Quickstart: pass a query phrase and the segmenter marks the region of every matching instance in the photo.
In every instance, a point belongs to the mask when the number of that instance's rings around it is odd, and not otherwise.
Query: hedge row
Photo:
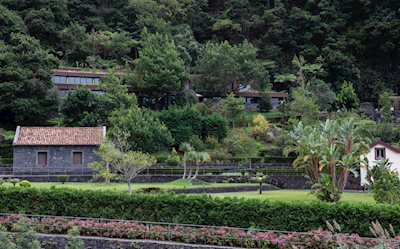
[[[0,187],[0,213],[20,213],[63,216],[107,218],[123,219],[209,225],[267,229],[293,231],[309,231],[321,227],[325,227],[325,222],[335,220],[344,227],[342,232],[356,232],[362,236],[370,236],[369,227],[372,221],[379,220],[383,226],[393,225],[399,234],[400,230],[400,206],[340,203],[342,204],[331,204],[320,202],[288,202],[264,201],[249,199],[225,198],[217,198],[205,195],[197,195],[193,196],[169,194],[135,194],[130,196],[124,193],[112,192],[64,189],[47,189]]]

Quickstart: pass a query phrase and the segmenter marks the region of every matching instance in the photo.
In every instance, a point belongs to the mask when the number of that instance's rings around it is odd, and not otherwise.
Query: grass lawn
[[[247,198],[275,200],[290,201],[308,201],[317,200],[317,198],[309,193],[311,192],[307,190],[278,190],[274,191],[264,191],[260,196],[257,191],[251,192],[241,192],[229,193],[213,194],[214,196],[223,197],[230,197]],[[345,192],[342,197],[341,202],[358,203],[371,203],[371,204],[375,203],[371,193],[347,192]]]
[[[64,184],[57,182],[31,182],[32,187],[41,188],[49,188],[53,186],[57,187],[61,187],[77,189],[88,190],[108,190],[123,191],[127,191],[128,189],[127,183],[114,183],[107,185],[101,183],[81,182],[68,182]],[[144,188],[149,188],[174,189],[192,188],[213,187],[240,186],[256,185],[257,184],[241,183],[210,183],[205,185],[201,184],[193,184],[188,180],[184,179],[180,179],[171,182],[163,183],[133,183],[132,185],[134,190],[138,190]],[[4,186],[12,186],[12,183],[4,183]]]

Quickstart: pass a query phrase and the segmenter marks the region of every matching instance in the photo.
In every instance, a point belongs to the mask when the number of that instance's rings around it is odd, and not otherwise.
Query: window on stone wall
[[[40,166],[47,166],[48,162],[48,153],[46,152],[38,152],[37,155],[37,165]]]
[[[83,153],[81,152],[73,152],[72,155],[72,161],[73,165],[82,165],[83,163]]]

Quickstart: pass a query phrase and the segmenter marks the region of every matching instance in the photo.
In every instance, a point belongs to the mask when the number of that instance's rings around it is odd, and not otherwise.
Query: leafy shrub
[[[19,185],[22,187],[31,187],[31,183],[27,180],[23,180],[19,182]]]
[[[227,119],[220,115],[214,114],[211,115],[203,117],[202,122],[202,136],[203,138],[211,136],[219,138],[219,139],[224,138],[227,136],[228,129],[228,123]]]
[[[193,108],[187,107],[182,108],[172,108],[158,113],[159,118],[166,126],[170,132],[175,141],[174,140],[174,145],[179,145],[183,142],[188,142],[191,136],[196,135],[201,135],[202,116],[200,112]]]
[[[5,182],[6,181],[2,178],[0,178],[0,185],[4,184]]]
[[[384,160],[377,165],[373,167],[371,171],[373,175],[373,183],[372,183],[374,195],[374,199],[379,203],[396,204],[400,204],[400,182],[399,173],[391,170],[390,168],[391,164],[388,160]]]
[[[235,183],[235,179],[231,178],[229,178],[225,181],[227,181],[227,183]]]
[[[6,181],[10,183],[15,187],[17,183],[18,184],[21,180],[18,178],[11,178]]]
[[[139,192],[144,193],[161,193],[164,191],[160,188],[154,187],[150,187],[148,188],[141,188],[139,191]]]
[[[211,136],[207,136],[204,142],[205,146],[208,150],[213,150],[220,149],[221,147],[221,145],[217,137]]]
[[[79,237],[80,233],[80,229],[78,227],[74,226],[69,230],[68,231],[68,235],[67,244],[65,248],[66,249],[83,249],[84,247],[84,241],[80,238]]]
[[[202,102],[199,102],[195,104],[194,103],[193,108],[199,111],[202,115],[206,115],[208,112],[209,111],[207,106],[206,104]]]
[[[139,220],[225,226],[293,231],[308,231],[322,227],[326,227],[325,221],[334,219],[344,227],[343,232],[357,232],[362,236],[372,235],[369,230],[370,222],[379,220],[383,226],[388,227],[391,223],[398,234],[400,230],[400,205],[379,205],[347,203],[339,203],[335,204],[320,202],[294,202],[264,201],[249,199],[225,198],[217,198],[206,195],[177,195],[173,194],[151,195],[138,194],[128,195],[127,193],[84,190],[77,190],[61,188],[50,189],[0,187],[0,210],[4,213],[25,213],[47,215],[52,215]]]
[[[180,164],[181,160],[175,149],[176,148],[173,148],[171,154],[169,155],[165,161],[166,162],[168,166],[178,166]]]
[[[63,184],[64,184],[69,180],[69,176],[65,175],[60,175],[58,176],[57,177],[58,181],[62,183]]]
[[[203,151],[205,149],[205,145],[202,140],[198,135],[194,135],[190,137],[189,141],[188,141],[190,145],[195,149],[193,150],[199,151]]]
[[[341,198],[341,194],[342,194],[338,188],[333,184],[332,178],[330,175],[326,174],[321,174],[320,178],[318,183],[313,184],[312,189],[313,189],[312,193],[320,200],[328,202],[337,202]]]
[[[248,115],[244,114],[242,114],[238,116],[235,119],[235,126],[238,127],[248,127],[252,125],[252,117]]]
[[[176,103],[179,106],[183,106],[192,105],[198,102],[198,98],[196,94],[193,90],[184,90],[177,92],[177,93],[175,97]]]
[[[131,147],[131,150],[152,153],[162,151],[168,148],[168,150],[173,143],[173,139],[169,130],[159,119],[154,112],[146,109],[136,108],[132,108],[128,109],[120,109],[112,113],[110,117],[110,126],[111,126],[109,134],[112,141],[116,137],[120,136],[121,132],[124,133],[129,134],[128,141]]]

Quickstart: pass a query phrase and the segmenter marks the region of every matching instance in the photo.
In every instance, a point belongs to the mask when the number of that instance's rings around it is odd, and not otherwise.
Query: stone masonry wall
[[[90,174],[91,172],[87,165],[91,162],[100,160],[98,155],[94,154],[96,146],[15,146],[14,149],[13,167],[14,175],[49,175],[54,174],[58,175],[67,174],[76,174],[80,175],[85,174]],[[37,166],[36,163],[37,158],[36,157],[38,151],[48,151],[48,166]],[[78,166],[72,164],[72,151],[83,151],[83,166]]]
[[[88,237],[81,237],[83,240],[85,245],[84,248],[87,249],[148,249],[194,249],[198,248],[203,249],[234,249],[237,247],[228,247],[216,246],[200,245],[180,243],[163,241],[145,240],[114,239],[98,237]],[[67,236],[63,235],[38,234],[38,238],[42,244],[45,249],[54,249],[65,248],[67,242],[66,241]]]

